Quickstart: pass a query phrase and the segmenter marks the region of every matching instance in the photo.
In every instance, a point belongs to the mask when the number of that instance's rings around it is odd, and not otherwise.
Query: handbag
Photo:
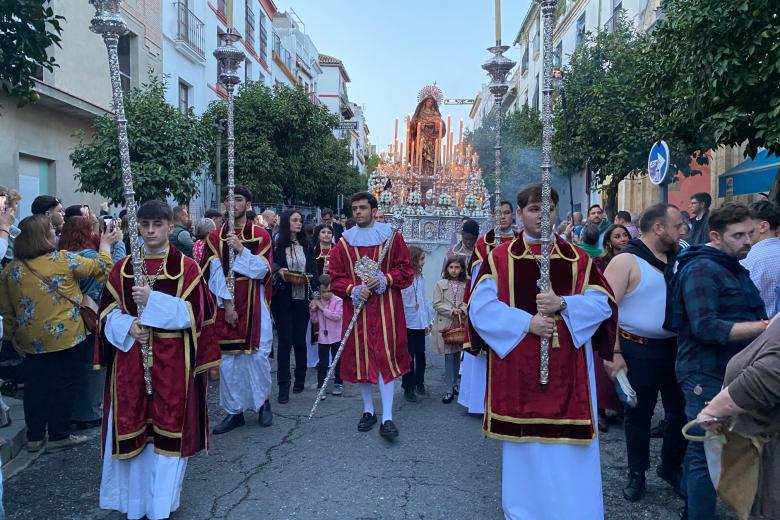
[[[440,332],[445,343],[455,345],[463,345],[465,341],[465,327],[459,313],[457,316],[458,324],[452,327],[441,329]]]
[[[94,300],[86,294],[82,294],[81,302],[78,302],[62,292],[49,278],[42,275],[30,267],[26,262],[22,261],[26,268],[34,275],[42,281],[60,296],[79,308],[80,313],[84,326],[88,333],[93,331],[96,328],[98,320],[98,306]]]
[[[704,436],[691,435],[688,431],[698,424],[693,420],[684,426],[682,432],[685,439],[692,442],[703,442],[710,477],[720,499],[734,511],[740,520],[747,520],[750,516],[751,510],[759,488],[760,468],[763,445],[766,441],[757,437],[746,437],[726,427],[722,433],[706,432]]]

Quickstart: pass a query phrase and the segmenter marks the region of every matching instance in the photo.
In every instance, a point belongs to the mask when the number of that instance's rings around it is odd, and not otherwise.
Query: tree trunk
[[[616,183],[612,182],[606,189],[605,205],[604,210],[606,214],[606,218],[611,222],[614,221],[614,218],[617,212],[617,201],[618,189]]]

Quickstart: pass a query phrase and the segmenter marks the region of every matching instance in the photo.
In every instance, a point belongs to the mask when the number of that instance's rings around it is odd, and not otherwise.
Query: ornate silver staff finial
[[[494,186],[495,208],[495,225],[498,226],[500,211],[501,154],[501,129],[503,118],[501,107],[503,98],[509,87],[507,80],[510,71],[517,63],[503,55],[510,47],[501,44],[499,39],[496,45],[486,49],[494,55],[481,67],[489,74],[491,81],[488,87],[493,96],[496,109],[496,124],[495,157],[495,182]]]
[[[89,0],[97,11],[91,22],[90,30],[102,36],[107,49],[112,92],[112,102],[117,125],[123,189],[127,211],[135,286],[141,286],[143,263],[138,239],[137,212],[130,161],[127,128],[117,49],[119,37],[127,33],[127,27],[120,13],[121,0]],[[151,371],[152,353],[150,345],[141,343],[144,381],[147,395],[151,397],[152,391]],[[143,313],[143,306],[138,306],[138,317]]]
[[[234,89],[241,81],[238,69],[241,63],[245,58],[245,54],[233,44],[239,41],[241,37],[235,29],[231,27],[221,35],[222,44],[212,53],[218,61],[220,67],[219,82],[227,89],[227,151],[228,167],[227,190],[228,233],[235,233],[235,198],[234,194],[235,182],[235,149],[234,126]],[[235,258],[235,252],[230,248],[229,253],[229,273],[227,283],[229,291],[234,295],[234,282],[235,278],[233,269]]]
[[[550,218],[551,194],[552,109],[553,75],[553,66],[552,61],[553,47],[552,43],[554,24],[553,19],[557,0],[538,0],[544,21],[543,46],[543,86],[542,90],[543,98],[542,118],[543,128],[542,153],[542,186],[541,247],[540,276],[538,285],[541,292],[546,292],[551,289],[550,280],[550,260],[553,240],[552,225]],[[550,342],[549,338],[542,338],[540,349],[540,383],[543,387],[549,383],[549,352]]]

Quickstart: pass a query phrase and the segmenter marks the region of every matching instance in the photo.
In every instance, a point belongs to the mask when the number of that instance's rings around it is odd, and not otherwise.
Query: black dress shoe
[[[448,404],[452,402],[454,398],[454,394],[450,392],[448,392],[443,396],[442,401],[443,403]]]
[[[598,415],[597,424],[599,432],[603,433],[607,433],[609,430],[609,426],[606,415],[602,412],[599,412]]]
[[[292,390],[294,394],[302,393],[304,390],[304,385],[302,384],[299,385],[297,384],[293,386],[293,390]]]
[[[270,401],[267,399],[259,411],[258,416],[258,422],[261,427],[270,427],[273,423],[273,416],[271,408]]]
[[[229,414],[211,431],[215,435],[224,434],[238,427],[245,425],[245,421],[243,413],[237,414]]]
[[[377,422],[376,414],[370,414],[372,413],[364,412],[359,422],[358,427],[358,431],[365,432],[371,430]]]
[[[629,472],[629,476],[627,485],[623,490],[623,494],[626,499],[633,502],[641,500],[645,494],[646,490],[645,473],[635,472]]]
[[[417,385],[416,389],[416,393],[420,395],[420,396],[424,396],[427,395],[427,391],[425,385],[423,384],[419,384],[421,385]]]
[[[285,404],[289,402],[289,391],[290,387],[289,382],[285,384],[280,384],[279,387],[278,402],[281,404]]]
[[[681,490],[682,468],[678,467],[677,468],[666,466],[662,464],[658,466],[656,473],[661,479],[668,483],[681,498],[685,498]]]
[[[380,427],[380,436],[387,438],[393,438],[398,437],[399,433],[398,429],[394,424],[392,420],[384,421]]]
[[[405,390],[404,391],[404,395],[405,399],[409,402],[416,403],[418,400],[416,395],[414,389],[407,389]]]

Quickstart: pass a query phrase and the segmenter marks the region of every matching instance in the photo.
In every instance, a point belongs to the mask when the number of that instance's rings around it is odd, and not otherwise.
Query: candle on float
[[[394,162],[396,162],[396,157],[398,150],[398,127],[399,119],[396,115],[394,125]]]
[[[459,124],[458,148],[459,154],[460,155],[462,155],[463,147],[463,125],[464,121],[461,117]]]
[[[405,163],[404,152],[404,142],[400,140],[399,144],[400,148],[399,157],[399,161],[401,162],[402,170]]]
[[[421,143],[422,139],[422,126],[420,120],[417,123],[416,135],[417,135],[415,144],[416,158],[416,162],[418,173],[421,173],[422,147]]]
[[[449,150],[451,143],[452,142],[450,142],[452,138],[447,134],[445,135],[448,137],[447,144],[447,163],[450,164],[452,163],[452,157],[450,152],[449,154]],[[451,115],[448,115],[447,122],[447,132],[450,133],[452,129]]]
[[[226,16],[228,24],[227,23],[228,27],[229,28],[233,27],[233,8],[234,0],[227,0],[227,3]]]
[[[450,158],[450,160],[452,160],[454,149],[454,142],[453,140],[454,132],[450,129],[448,142],[449,146],[449,149],[448,154]]]
[[[500,0],[495,0],[495,33],[496,41],[497,45],[500,45],[501,37],[501,19],[500,4]]]
[[[407,158],[405,162],[407,163],[411,162],[409,160],[412,153],[413,148],[412,146],[412,142],[410,138],[411,126],[411,121],[410,114],[407,114],[406,119],[406,133],[405,138],[407,145]]]

